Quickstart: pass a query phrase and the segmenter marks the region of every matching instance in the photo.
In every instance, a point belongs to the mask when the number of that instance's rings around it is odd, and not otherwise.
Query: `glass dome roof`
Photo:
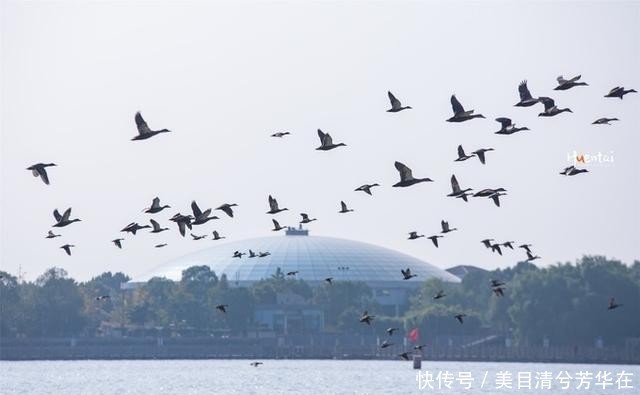
[[[132,279],[130,283],[145,282],[154,277],[163,277],[173,280],[180,280],[182,272],[186,268],[197,265],[208,265],[219,276],[226,274],[230,284],[247,285],[273,275],[279,266],[284,273],[298,271],[296,278],[304,280],[312,284],[322,282],[328,277],[333,277],[334,281],[362,281],[373,287],[409,287],[416,286],[423,281],[434,277],[449,282],[460,282],[458,278],[445,271],[414,257],[389,249],[361,242],[328,237],[310,236],[306,230],[288,229],[285,236],[256,238],[224,243],[182,257],[169,262],[142,276]],[[399,270],[408,268],[419,277],[405,281]],[[269,252],[269,256],[249,258],[249,249],[256,254],[260,252]],[[235,250],[246,254],[239,258],[233,258]]]

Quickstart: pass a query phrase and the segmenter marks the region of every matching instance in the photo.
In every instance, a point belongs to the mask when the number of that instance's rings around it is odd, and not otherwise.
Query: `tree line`
[[[586,256],[576,262],[559,264],[543,268],[524,262],[509,268],[490,271],[470,271],[459,284],[444,283],[436,279],[425,280],[411,294],[401,317],[385,316],[376,301],[371,288],[361,282],[335,282],[311,288],[305,281],[288,278],[279,270],[270,277],[247,287],[232,287],[224,274],[220,277],[207,266],[193,266],[183,271],[180,281],[171,281],[164,278],[153,278],[134,292],[122,291],[119,284],[129,281],[127,274],[106,272],[85,282],[76,282],[61,268],[50,268],[33,282],[21,282],[9,273],[0,271],[0,337],[36,337],[102,336],[105,326],[143,329],[177,331],[184,336],[210,336],[223,335],[240,336],[258,327],[253,317],[257,306],[276,304],[278,294],[292,294],[305,303],[324,312],[325,329],[334,332],[369,334],[391,327],[399,327],[401,333],[419,327],[423,339],[439,336],[465,335],[472,336],[484,333],[491,333],[509,336],[518,345],[540,345],[545,337],[555,345],[592,345],[599,336],[607,345],[622,344],[627,338],[640,337],[640,261],[628,265],[599,256]],[[489,286],[491,278],[506,282],[504,296],[496,296]],[[373,328],[358,322],[363,309],[375,315]],[[624,306],[613,311],[607,309],[610,296]],[[446,297],[436,300],[431,296],[444,289]],[[227,313],[222,313],[214,307],[228,303]],[[463,325],[453,318],[458,314],[465,314]],[[110,298],[96,300],[105,294]]]

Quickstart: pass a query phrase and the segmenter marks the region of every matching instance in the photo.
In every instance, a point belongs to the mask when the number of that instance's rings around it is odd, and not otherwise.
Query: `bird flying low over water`
[[[337,213],[346,213],[355,211],[353,209],[349,209],[344,201],[342,201],[340,202],[341,206],[341,210]]]
[[[427,237],[427,239],[431,240],[435,247],[438,248],[438,238],[442,238],[445,236],[436,235],[431,236]]]
[[[499,117],[494,120],[501,124],[501,129],[494,134],[508,135],[516,133],[520,131],[527,131],[531,129],[524,127],[518,128],[513,124],[511,119],[504,117]]]
[[[219,240],[226,238],[225,236],[220,236],[218,232],[215,229],[212,234],[213,234],[213,236],[212,240],[216,241]]]
[[[588,170],[586,169],[579,169],[572,165],[572,166],[567,167],[561,172],[559,174],[567,176],[573,176],[582,173],[588,172]]]
[[[615,300],[616,299],[612,297],[609,299],[608,310],[613,310],[622,306],[624,305],[620,304],[617,304]]]
[[[421,237],[424,237],[424,235],[418,235],[416,231],[412,231],[408,233],[410,234],[409,235],[408,239],[410,240],[414,240],[417,239]]]
[[[368,323],[366,324],[371,325],[371,320],[372,322],[375,317],[374,315],[369,315],[367,311],[365,310],[362,314],[360,320],[359,318],[359,322],[364,323]]]
[[[446,196],[451,197],[461,198],[466,202],[468,202],[467,196],[469,195],[465,193],[468,192],[472,190],[473,189],[469,188],[462,190],[460,187],[455,175],[452,175],[451,179],[452,193],[451,193]]]
[[[622,100],[624,95],[628,94],[629,93],[637,93],[637,91],[633,89],[631,89],[625,90],[624,87],[615,87],[607,94],[603,97],[612,98],[617,97],[621,99]]]
[[[433,297],[434,300],[437,300],[442,298],[446,296],[446,295],[443,290],[439,290]]]
[[[572,112],[572,110],[568,108],[559,109],[556,105],[554,100],[548,97],[540,97],[539,99],[543,104],[545,108],[543,112],[538,115],[541,117],[549,117],[557,115],[563,112]]]
[[[313,221],[315,221],[318,219],[314,218],[310,219],[307,213],[301,213],[302,221],[301,219],[300,224],[307,224]]]
[[[148,126],[146,122],[143,118],[140,112],[137,112],[135,116],[135,120],[137,128],[139,134],[131,139],[133,141],[140,140],[144,140],[154,136],[161,133],[166,133],[171,131],[167,129],[158,130],[153,132]]]
[[[273,227],[272,231],[279,231],[286,228],[286,227],[281,227],[277,220],[273,219],[272,218],[273,225],[274,223],[274,229]]]
[[[599,125],[610,125],[609,121],[610,122],[615,121],[619,121],[619,119],[617,118],[612,118],[602,117],[604,118],[600,118],[594,121],[592,124]]]
[[[412,175],[412,170],[401,162],[396,161],[394,164],[395,167],[399,173],[400,177],[400,181],[393,185],[393,187],[406,187],[422,182],[432,182],[431,178],[414,178]]]
[[[227,312],[228,304],[220,304],[215,307],[215,308],[220,311],[220,312],[225,313]]]
[[[527,86],[527,81],[525,80],[519,84],[518,88],[520,100],[515,106],[522,107],[528,107],[533,105],[537,103],[540,99],[533,98]]]
[[[65,251],[67,255],[71,256],[71,248],[75,247],[74,245],[66,244],[60,247],[60,248],[64,250]]]
[[[319,128],[317,131],[321,144],[316,150],[328,151],[329,150],[340,147],[341,146],[346,146],[346,144],[342,143],[334,144],[332,138],[328,133],[323,133]]]
[[[467,314],[458,314],[454,316],[455,319],[459,321],[460,324],[463,324],[464,320],[463,320],[466,315]]]
[[[62,236],[58,234],[54,234],[52,231],[48,231],[48,235],[46,236],[45,237],[45,238],[50,239],[57,237],[58,237]]]
[[[33,176],[36,177],[40,177],[45,184],[48,185],[50,184],[48,176],[46,169],[46,167],[57,166],[55,163],[37,163],[27,168],[27,170],[33,171],[32,172]]]
[[[120,249],[122,249],[122,246],[121,241],[125,240],[122,238],[118,238],[113,240],[112,239],[112,243],[114,243],[114,245]]]
[[[70,219],[70,216],[72,208],[68,208],[64,213],[65,214],[61,215],[60,214],[56,208],[53,212],[53,213],[56,223],[51,226],[56,227],[64,227],[74,222],[78,222],[82,220],[78,219]]]
[[[475,154],[470,155],[466,155],[462,145],[459,145],[457,149],[458,154],[458,158],[453,161],[457,161],[456,162],[464,161],[471,158],[475,156]]]
[[[412,274],[410,268],[408,268],[405,270],[401,269],[401,272],[403,276],[403,280],[408,280],[414,277],[417,277],[417,274]]]
[[[333,277],[328,277],[323,280],[327,283],[327,284],[332,285]]]
[[[277,200],[270,195],[269,194],[269,199],[268,197],[270,209],[267,213],[268,214],[276,214],[283,211],[288,210],[288,208],[283,208],[281,209],[279,208]]]
[[[152,201],[152,202],[151,206],[145,209],[144,210],[145,213],[150,213],[152,214],[157,213],[161,211],[166,208],[170,208],[170,206],[168,205],[160,205],[160,199],[156,196]]]
[[[191,225],[200,225],[205,223],[211,220],[220,219],[216,216],[209,216],[212,210],[210,208],[205,210],[204,212],[200,210],[195,200],[191,204],[192,211],[194,216],[194,220]]]
[[[446,221],[442,220],[441,222],[441,226],[442,230],[441,233],[445,234],[457,230],[457,228],[450,228],[449,223]]]
[[[147,225],[142,226],[135,222],[129,224],[120,231],[122,232],[126,232],[131,233],[136,236],[137,231],[146,228],[151,228],[151,226]]]
[[[555,90],[567,90],[573,87],[578,86],[585,86],[589,85],[585,82],[579,82],[577,81],[581,79],[581,75],[578,75],[568,80],[564,79],[563,76],[561,76],[557,77],[558,86],[553,89]]]
[[[289,135],[292,133],[288,132],[277,132],[271,135],[271,137],[274,137],[281,138],[287,135]]]
[[[403,107],[400,101],[389,91],[388,90],[388,95],[392,108],[386,111],[389,112],[397,112],[408,109],[412,109],[412,107],[408,106]]]
[[[463,107],[454,94],[450,99],[454,115],[454,116],[448,119],[447,118],[447,122],[463,122],[475,118],[486,118],[481,114],[473,114],[474,110],[465,111]]]
[[[490,151],[494,151],[494,149],[492,148],[481,148],[473,152],[473,154],[477,155],[478,158],[483,165],[486,164],[485,161],[485,153]]]
[[[233,211],[232,207],[238,206],[235,203],[231,204],[226,203],[216,208],[216,210],[220,210],[226,213],[229,217],[233,217]]]

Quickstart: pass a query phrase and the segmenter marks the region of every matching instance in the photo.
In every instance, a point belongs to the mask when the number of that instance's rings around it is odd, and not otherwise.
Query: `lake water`
[[[52,361],[0,362],[0,395],[22,394],[27,395],[73,395],[77,394],[108,395],[142,394],[146,395],[235,394],[423,394],[430,393],[453,394],[526,394],[536,395],[575,394],[640,394],[640,366],[519,363],[436,362],[423,362],[420,382],[410,362],[392,361],[263,360],[264,364],[257,368],[250,367],[248,360],[186,360],[128,361]],[[467,373],[472,377],[471,389],[464,389],[463,381]],[[498,385],[508,383],[509,374],[499,372],[510,372],[512,389],[505,388],[497,389]],[[438,372],[441,385],[452,379],[451,388],[438,389]],[[529,382],[532,389],[517,389],[518,382],[526,386]],[[569,383],[571,389],[561,390],[563,383]],[[551,385],[550,389],[534,388],[546,384]],[[577,388],[582,382],[583,387],[589,381],[590,388]],[[619,385],[635,387],[632,389],[619,389]],[[558,375],[568,378],[564,381],[557,380]],[[551,376],[545,375],[538,372],[550,372]],[[597,383],[605,383],[605,389]]]

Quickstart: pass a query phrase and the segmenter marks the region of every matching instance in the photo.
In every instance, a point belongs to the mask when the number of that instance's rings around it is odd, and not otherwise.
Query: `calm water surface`
[[[422,373],[451,372],[453,378],[452,389],[437,390],[437,381],[433,382],[434,389],[427,387],[421,389],[410,361],[333,361],[301,360],[263,360],[264,364],[258,368],[252,368],[247,360],[165,360],[161,361],[60,361],[0,362],[0,395],[26,394],[71,395],[79,394],[108,395],[141,394],[150,395],[163,394],[178,395],[201,394],[425,394],[429,393],[452,394],[528,394],[532,395],[579,394],[640,394],[640,366],[502,363],[452,362],[423,362]],[[570,390],[561,390],[557,381],[553,380],[551,389],[516,390],[518,372],[532,372],[532,386],[536,385],[535,372],[550,371],[554,377],[566,370],[573,378]],[[513,376],[513,389],[496,389],[496,374],[501,371],[510,372]],[[594,386],[599,370],[612,372],[613,385],[604,390],[599,386]],[[632,373],[631,382],[635,389],[617,389],[616,374],[623,371]],[[575,389],[579,382],[575,378],[580,370],[594,374],[590,389]],[[471,390],[465,390],[457,380],[461,372],[470,372],[474,380]],[[484,389],[479,387],[486,373]]]

